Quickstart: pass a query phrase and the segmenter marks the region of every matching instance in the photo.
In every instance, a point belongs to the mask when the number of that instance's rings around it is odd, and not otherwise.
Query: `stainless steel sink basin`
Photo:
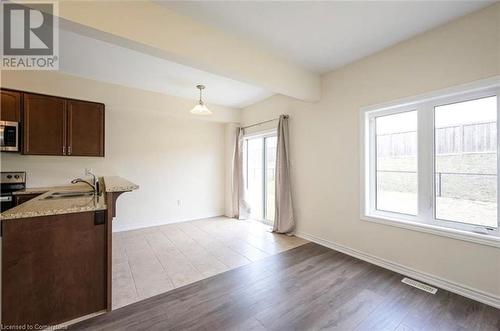
[[[87,191],[85,192],[55,192],[48,196],[43,199],[53,199],[70,198],[81,197],[92,196],[95,194],[92,192]]]

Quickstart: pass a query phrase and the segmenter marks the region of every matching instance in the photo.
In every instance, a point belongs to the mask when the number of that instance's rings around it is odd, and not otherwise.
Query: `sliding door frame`
[[[267,219],[267,184],[266,186],[268,172],[267,169],[267,162],[268,160],[266,150],[266,141],[270,138],[277,137],[277,129],[273,129],[263,132],[253,133],[244,135],[245,144],[245,156],[246,154],[245,165],[246,181],[245,185],[248,190],[248,140],[253,139],[262,139],[262,167],[263,171],[262,178],[262,183],[263,187],[262,192],[262,217],[258,220],[268,224],[272,222],[271,220]]]

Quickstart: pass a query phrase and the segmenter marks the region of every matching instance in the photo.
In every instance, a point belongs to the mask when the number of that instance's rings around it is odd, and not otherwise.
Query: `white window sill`
[[[496,233],[490,234],[482,234],[466,231],[438,226],[412,221],[401,219],[397,219],[379,215],[362,215],[361,220],[373,222],[421,232],[427,233],[475,243],[496,247],[500,249],[500,238]]]

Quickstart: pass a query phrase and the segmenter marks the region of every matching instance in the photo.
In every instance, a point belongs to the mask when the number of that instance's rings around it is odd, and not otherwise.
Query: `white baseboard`
[[[491,306],[496,308],[500,308],[500,297],[496,296],[474,288],[441,278],[437,276],[422,272],[382,258],[374,256],[352,248],[299,231],[300,232],[295,233],[296,236],[343,253],[401,274],[429,284],[474,300]]]
[[[145,228],[158,226],[191,221],[198,220],[215,217],[225,217],[221,211],[220,213],[215,213],[212,215],[207,215],[202,217],[188,218],[183,219],[167,220],[163,219],[144,222],[139,222],[131,224],[124,224],[117,220],[113,220],[113,232],[120,232]]]

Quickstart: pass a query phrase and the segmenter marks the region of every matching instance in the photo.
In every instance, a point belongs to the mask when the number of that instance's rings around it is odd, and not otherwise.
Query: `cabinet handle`
[[[66,155],[66,148],[64,145],[62,148],[62,154],[65,155]]]
[[[72,147],[70,146],[68,146],[68,155],[71,155],[72,149]]]

